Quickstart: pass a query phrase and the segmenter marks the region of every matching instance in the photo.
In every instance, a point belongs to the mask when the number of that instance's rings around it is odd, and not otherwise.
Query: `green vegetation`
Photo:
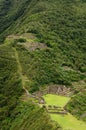
[[[40,51],[33,52],[30,54],[28,54],[27,59],[23,57],[26,53],[25,50],[21,48],[20,51],[22,50],[24,52],[21,52],[22,58],[20,55],[21,61],[25,60],[24,61],[23,65],[24,71],[27,71],[28,66],[26,64],[27,60],[32,62],[33,63],[29,63],[28,62],[29,66],[33,65],[32,69],[28,70],[27,75],[31,74],[30,75],[32,80],[34,81],[35,87],[38,86],[37,89],[33,87],[31,91],[32,92],[39,89],[39,86],[42,86],[51,82],[58,84],[63,84],[70,85],[75,81],[85,80],[84,77],[86,77],[82,74],[85,73],[86,69],[85,64],[86,64],[85,49],[85,36],[86,32],[85,27],[85,14],[86,10],[85,6],[86,4],[84,1],[78,0],[74,0],[70,2],[67,0],[58,0],[60,1],[54,0],[46,0],[42,1],[42,0],[39,1],[35,0],[16,1],[16,0],[11,1],[9,0],[6,4],[6,0],[1,0],[0,2],[2,6],[1,11],[5,12],[3,16],[2,18],[1,16],[2,22],[1,20],[1,25],[4,24],[2,31],[1,32],[1,37],[10,34],[19,34],[30,33],[30,32],[34,34],[38,37],[39,41],[45,44],[49,47],[49,49],[42,51],[38,50]],[[69,67],[71,69],[69,70],[64,70],[65,66]],[[6,26],[9,22],[10,26]],[[35,69],[35,74],[33,71],[34,67]],[[8,18],[8,22],[7,20],[6,18]],[[6,27],[4,28],[5,25]]]
[[[59,128],[59,126],[53,122],[51,120],[47,113],[46,113],[44,109],[39,108],[39,107],[32,104],[32,102],[27,102],[25,103],[20,100],[22,95],[23,93],[24,95],[23,85],[24,85],[22,80],[22,71],[19,65],[18,57],[16,55],[14,47],[11,46],[15,44],[5,44],[0,46],[0,130],[22,130],[20,129],[29,130],[43,130],[41,129],[47,130],[45,129],[49,130],[51,127],[51,130],[58,130]]]
[[[39,38],[40,42],[47,44],[47,46],[51,47],[54,51],[54,52],[58,52],[57,55],[58,56],[59,56],[58,53],[60,53],[62,61],[61,65],[64,66],[68,66],[74,69],[78,70],[82,72],[85,72],[86,70],[85,63],[86,65],[86,58],[84,53],[86,53],[85,51],[86,47],[85,45],[86,39],[85,40],[86,34],[85,25],[86,7],[85,9],[86,3],[86,2],[81,0],[74,0],[70,2],[67,0],[58,0],[60,1],[54,0],[46,0],[42,1],[42,0],[39,1],[35,0],[28,1],[24,0],[26,1],[17,1],[21,3],[21,4],[16,4],[18,3],[15,1],[11,2],[11,3],[15,9],[16,7],[16,5],[19,5],[16,10],[15,16],[13,15],[11,16],[15,18],[15,22],[12,22],[12,25],[5,30],[4,33],[23,33],[30,32],[36,34],[37,37]],[[9,21],[13,21],[13,19]],[[7,21],[4,22],[8,23]],[[3,33],[2,31],[1,36]],[[12,10],[12,9],[13,8],[9,9]],[[23,9],[22,7],[23,4]],[[10,13],[9,11],[8,14]]]
[[[53,105],[51,106],[57,105],[55,106],[63,107],[67,104],[70,99],[69,97],[60,96],[56,95],[48,94],[44,96],[43,96],[45,100],[47,105]]]
[[[62,128],[64,130],[85,130],[86,128],[86,124],[83,122],[76,119],[78,118],[76,118],[70,114],[69,113],[67,114],[57,114],[53,113],[55,114],[50,114],[50,115],[52,119],[53,120],[54,120],[59,123],[59,124]],[[70,98],[62,96],[55,95],[49,94],[47,95],[45,95],[44,98],[46,102],[47,105],[56,106],[60,107],[64,107],[70,100]],[[73,105],[70,106],[74,107],[79,103],[77,103],[73,106]],[[79,106],[78,105],[76,109],[75,107],[75,110],[78,110]],[[80,104],[80,107],[82,107],[82,104]],[[52,110],[55,112],[56,112],[56,110]],[[83,99],[85,99],[84,97]],[[76,99],[77,101],[77,98]],[[72,109],[73,111],[73,108]]]
[[[9,127],[9,123],[13,120],[12,116],[12,112],[13,114],[15,110],[14,110],[19,102],[19,100],[18,100],[20,96],[21,96],[23,91],[22,88],[21,80],[18,73],[17,72],[17,64],[13,50],[10,46],[8,46],[2,45],[4,46],[0,46],[0,100],[1,98],[0,103],[0,129],[5,130],[3,129],[8,129]]]
[[[24,47],[20,46],[17,45],[17,50],[19,54],[20,60],[23,70],[24,75],[27,75],[28,79],[31,81],[29,86],[31,86],[31,90],[29,91],[33,92],[37,90],[39,90],[40,85],[41,86],[45,86],[43,85],[51,83],[58,84],[62,84],[71,85],[71,83],[75,81],[84,80],[84,75],[81,73],[76,71],[70,70],[64,70],[62,66],[60,65],[62,64],[61,55],[60,56],[59,52],[55,52],[55,50],[48,48],[44,50],[27,51]],[[58,58],[57,56],[58,54]],[[32,82],[34,83],[31,83]]]
[[[26,7],[25,7],[27,4],[28,6],[31,1],[31,0],[26,1],[28,0],[26,0],[22,1],[24,0],[17,0],[19,1],[15,0],[11,1],[12,0],[0,0],[0,39],[1,43],[5,38],[7,34],[8,36],[9,32],[8,29],[14,22],[15,21],[21,16],[22,16]]]
[[[66,109],[74,115],[77,115],[75,116],[79,119],[83,119],[82,120],[86,121],[86,92],[83,92],[83,91],[79,93],[71,99],[69,103],[67,104]]]
[[[58,115],[54,114],[51,114],[52,119],[59,123],[63,130],[85,130],[86,128],[86,124],[83,122],[78,120],[73,116],[70,114],[64,115],[56,114]]]
[[[86,56],[85,58],[86,52],[85,50],[86,48],[85,44],[86,40],[85,18],[86,14],[86,2],[81,0],[74,0],[69,2],[68,0],[58,0],[60,1],[54,0],[44,0],[45,1],[39,0],[41,1],[34,0],[16,1],[17,0],[10,1],[12,0],[8,0],[8,2],[5,0],[0,0],[1,6],[2,4],[1,12],[5,12],[4,13],[0,19],[1,19],[0,30],[2,25],[1,37],[6,35],[14,33],[16,34],[21,33],[19,34],[29,32],[33,33],[39,38],[40,42],[44,43],[48,46],[52,48],[55,51],[53,52],[57,52],[57,57],[59,57],[59,53],[60,53],[62,61],[61,65],[64,66],[70,66],[68,67],[75,69],[73,70],[78,70],[82,72],[85,72],[86,70],[85,63],[86,65]],[[10,5],[11,3],[11,7]]]
[[[86,0],[0,0],[0,107],[1,105],[0,112],[0,130],[12,130],[16,129],[17,130],[21,129],[32,130],[42,130],[42,129],[46,130],[50,129],[53,130],[57,130],[57,126],[53,124],[50,120],[48,115],[46,114],[45,110],[41,109],[34,105],[28,103],[24,104],[20,101],[21,97],[24,93],[23,89],[27,89],[28,91],[32,93],[39,90],[45,86],[52,84],[57,84],[64,85],[71,88],[74,91],[75,97],[73,97],[67,105],[66,109],[79,119],[86,121],[86,76],[86,19]],[[69,99],[67,98],[61,99],[64,97],[58,97],[58,105],[64,106]],[[78,123],[75,118],[69,115],[62,120],[67,119],[71,117],[74,121]],[[52,95],[47,103],[55,103],[51,100]],[[72,125],[72,121],[68,124]],[[75,125],[74,123],[75,128],[78,129]],[[61,117],[58,120],[60,125],[59,121]],[[24,109],[26,106],[26,110]],[[48,124],[45,122],[49,122]],[[40,47],[37,46],[40,45]],[[32,123],[35,122],[35,124]]]
[[[16,108],[16,113],[17,115],[16,120],[15,118],[11,126],[10,130],[16,130],[14,129],[19,130],[25,129],[23,130],[43,130],[41,129],[47,130],[51,130],[49,129],[53,130],[57,130],[61,127],[57,126],[57,125],[56,123],[51,121],[49,116],[47,114],[43,109],[41,109],[37,106],[32,105],[32,103],[26,104],[28,103],[22,103],[21,105]]]
[[[0,46],[1,51],[1,58],[3,62],[0,63],[5,65],[6,68],[4,68],[5,72],[3,70],[1,73],[2,84],[1,83],[2,88],[3,92],[6,86],[6,95],[9,95],[9,100],[8,100],[10,104],[9,105],[7,104],[6,103],[7,98],[4,97],[6,96],[2,94],[0,95],[3,100],[1,100],[2,107],[0,111],[1,111],[1,128],[6,129],[10,129],[8,128],[14,129],[18,127],[18,129],[23,127],[23,121],[24,123],[23,117],[21,122],[20,118],[22,117],[16,115],[16,110],[20,102],[19,98],[23,93],[22,87],[23,88],[22,79],[23,77],[27,76],[28,80],[27,84],[25,84],[25,86],[29,91],[33,92],[39,90],[39,86],[40,87],[51,82],[56,83],[63,83],[66,78],[68,77],[62,78],[61,77],[62,82],[60,82],[60,75],[58,75],[58,79],[57,76],[55,79],[54,72],[56,75],[55,70],[57,65],[58,69],[57,74],[63,73],[64,72],[63,68],[58,66],[57,64],[52,64],[52,60],[54,60],[54,58],[50,58],[54,52],[52,53],[49,51],[52,50],[48,48],[44,50],[40,50],[36,49],[35,51],[30,51],[25,49],[23,45],[24,44],[16,44],[20,41],[18,39],[16,40],[10,39],[6,39],[5,44]],[[58,101],[57,105],[64,106],[69,100],[69,98],[64,97],[64,102],[62,98],[58,96]],[[11,77],[12,79],[12,75],[15,76],[14,71],[18,76],[15,77],[17,78],[16,81],[14,77],[13,76],[12,85],[10,83],[8,87],[8,91],[10,88],[10,90],[10,91],[7,92],[7,82],[11,83],[11,79],[10,79],[7,71],[10,71]],[[65,71],[72,72],[74,75],[72,75],[72,79],[71,82],[76,81],[78,80],[74,78],[73,77],[73,76],[75,77],[75,71],[73,70],[65,70]],[[22,78],[20,73],[19,74],[20,68],[19,70],[18,64],[20,64],[22,68],[21,72],[23,76]],[[20,90],[18,83],[16,83],[15,87],[13,87],[12,87],[18,79],[19,77],[20,85]],[[14,94],[14,89],[16,91],[14,95],[12,94],[11,94],[13,97],[14,98],[10,98],[10,94],[8,93],[11,93],[11,89]],[[83,78],[83,75],[78,72],[76,72],[76,76],[81,76],[79,77]],[[5,85],[4,79],[3,79],[6,74],[7,72],[6,83]],[[48,99],[56,99],[56,95],[52,98],[52,94],[51,97],[51,98],[49,97]],[[50,101],[53,105],[55,105],[54,100]],[[17,57],[16,57],[15,50],[17,51],[18,57]],[[54,128],[50,122],[52,129],[56,129],[56,127]],[[33,129],[37,126],[34,126],[34,125],[30,127]],[[3,69],[4,65],[1,65],[2,71]],[[19,120],[19,124],[15,123],[18,122],[15,120]],[[8,61],[9,58],[11,63],[7,62],[6,61]],[[31,40],[28,39],[26,40],[31,42]],[[3,103],[4,101],[6,106],[3,105]],[[17,86],[19,87],[15,89],[16,85]],[[42,75],[44,77],[41,77],[41,73]],[[4,86],[2,86],[3,82],[4,84]],[[40,126],[38,125],[37,127],[39,128]],[[19,60],[20,63],[18,63],[18,60]],[[52,73],[53,75],[54,77],[52,77]],[[70,74],[71,76],[71,73],[67,73]],[[41,113],[39,116],[42,115]],[[27,125],[28,126],[24,128],[26,128],[29,126]],[[7,112],[6,113],[6,114],[3,113]],[[42,120],[44,118],[43,116]],[[13,63],[13,68],[12,66]],[[40,69],[39,67],[40,64]],[[49,67],[50,64],[50,69]],[[9,70],[12,69],[11,71]],[[38,75],[39,77],[36,76]],[[11,107],[10,109],[8,108]],[[19,112],[20,113],[21,109]],[[26,119],[25,122],[26,124]],[[10,126],[11,123],[11,128]],[[20,59],[16,59],[18,58]],[[15,64],[14,62],[15,60]],[[6,62],[6,64],[4,63]],[[7,68],[8,66],[8,70]],[[18,68],[18,72],[17,70]],[[47,79],[46,77],[47,75]],[[77,79],[79,80],[81,79]],[[28,118],[27,116],[26,118]],[[48,127],[47,125],[46,127]],[[50,62],[47,62],[48,61]],[[29,115],[29,112],[28,113]],[[33,114],[34,116],[34,113]],[[5,118],[6,117],[8,118]],[[40,125],[40,122],[39,123]],[[41,126],[42,128],[42,125]]]
[[[22,43],[26,42],[26,40],[27,39],[21,38],[16,41]]]

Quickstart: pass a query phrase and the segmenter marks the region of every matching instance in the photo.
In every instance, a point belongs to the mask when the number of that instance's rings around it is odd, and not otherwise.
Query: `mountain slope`
[[[0,34],[3,35],[10,33],[22,33],[29,32],[34,33],[39,37],[40,41],[46,43],[49,47],[55,46],[55,48],[59,48],[60,54],[63,55],[64,59],[64,64],[68,66],[70,66],[81,71],[85,71],[86,70],[85,66],[86,62],[85,56],[85,52],[86,46],[85,48],[86,37],[85,20],[86,16],[85,11],[86,2],[81,0],[76,0],[69,2],[66,0],[62,1],[62,0],[59,1],[55,0],[52,2],[51,0],[45,1],[41,1],[32,0],[31,2],[27,0],[28,1],[24,1],[24,3],[20,2],[18,9],[19,10],[16,9],[16,12],[13,12],[11,20],[10,19],[10,17],[7,18],[11,21],[11,23],[9,27],[5,29],[5,31]],[[16,8],[15,4],[12,4],[14,8]],[[8,10],[8,17],[10,14],[10,12]],[[6,19],[6,24],[8,25],[9,21],[8,23]],[[12,12],[12,9],[9,10]],[[3,24],[3,20],[1,23]],[[15,1],[12,2],[16,3]],[[23,4],[23,8],[22,6]],[[69,62],[68,60],[69,58]]]
[[[49,116],[44,109],[37,106],[32,103],[31,101],[27,102],[27,101],[25,102],[21,101],[22,96],[25,92],[24,87],[23,89],[22,78],[20,75],[18,65],[15,54],[14,48],[9,44],[6,45],[1,45],[0,48],[0,130],[12,130],[16,129],[17,130],[21,129],[28,130],[38,130],[47,129],[47,130],[51,128],[51,130],[58,130],[59,128],[59,126],[53,122],[51,120]],[[28,97],[27,98],[28,100]]]
[[[86,120],[86,116],[82,117],[85,112],[86,105],[85,103],[86,97],[83,91],[86,91],[86,31],[86,1],[84,0],[50,0],[0,0],[0,94],[0,106],[1,104],[0,113],[0,129],[5,130],[23,129],[29,130],[28,125],[30,126],[30,130],[36,129],[42,130],[45,125],[44,130],[48,130],[50,128],[53,130],[59,129],[57,125],[53,125],[53,123],[48,116],[45,111],[32,104],[28,103],[23,104],[21,100],[22,95],[25,94],[25,89],[32,93],[52,84],[64,85],[72,89],[75,95],[69,103],[67,109],[78,118],[81,119]],[[30,121],[29,116],[33,115]],[[82,111],[81,105],[83,105],[83,109]],[[74,112],[76,108],[78,112]],[[33,119],[36,124],[33,124]],[[22,66],[19,68],[20,64]],[[26,106],[26,112],[24,108],[25,108]],[[47,121],[48,118],[48,123],[46,123]],[[38,113],[38,115],[35,114]]]
[[[28,0],[22,1],[24,0],[20,0],[16,1],[18,0],[12,0],[14,1],[8,0],[9,1],[5,0],[0,0],[0,13],[1,11],[0,16],[0,20],[1,18],[0,23],[0,41],[3,41],[3,38],[6,36],[7,32],[5,33],[4,31],[11,26],[12,22],[13,24],[15,20],[16,21],[19,17],[23,15],[25,8],[26,10],[26,5],[30,3],[31,1],[32,0],[26,1]]]
[[[76,96],[72,98],[70,102],[68,104],[66,108],[67,108],[69,112],[71,112],[74,116],[75,114],[78,119],[82,119],[82,120],[86,121],[86,92],[80,92],[80,93],[76,95]]]

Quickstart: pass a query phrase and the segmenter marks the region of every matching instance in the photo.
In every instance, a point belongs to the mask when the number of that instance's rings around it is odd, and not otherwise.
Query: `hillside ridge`
[[[63,129],[61,120],[71,118],[75,120],[81,120],[81,122],[86,122],[86,60],[86,0],[71,0],[73,1],[65,0],[4,0],[0,0],[0,107],[0,130],[43,130],[58,130]],[[57,96],[66,96],[72,98],[66,105],[64,109],[70,114],[64,118],[59,115],[52,116],[46,111],[45,107],[40,107],[40,102],[45,102],[42,95],[49,94]],[[72,126],[67,124],[66,128]],[[55,118],[56,122],[51,120]],[[53,102],[51,98],[48,99]]]

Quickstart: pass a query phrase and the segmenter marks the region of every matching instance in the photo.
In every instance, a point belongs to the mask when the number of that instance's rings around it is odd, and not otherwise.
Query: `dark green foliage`
[[[80,92],[80,93],[73,97],[69,103],[67,104],[66,108],[67,110],[78,118],[83,120],[86,121],[86,92]]]
[[[21,129],[32,130],[46,130],[50,129],[53,130],[57,130],[50,124],[52,123],[46,124],[48,118],[49,119],[43,110],[36,107],[32,105],[24,104],[19,105],[20,103],[19,99],[23,92],[22,87],[21,78],[19,77],[17,64],[13,48],[11,47],[16,47],[19,55],[20,62],[22,67],[23,75],[29,79],[28,86],[31,87],[27,89],[32,92],[39,90],[43,86],[50,83],[57,84],[70,85],[74,82],[77,82],[81,80],[85,80],[86,72],[86,21],[86,0],[0,0],[0,38],[1,44],[3,40],[4,41],[6,36],[12,34],[21,34],[30,32],[36,35],[41,43],[45,44],[48,48],[43,50],[37,49],[31,52],[27,51],[24,47],[17,45],[17,42],[26,42],[25,38],[13,41],[10,45],[1,45],[0,48],[0,108],[0,129],[3,130],[17,130]],[[86,109],[85,105],[86,93],[81,93],[76,95],[72,100],[67,107],[68,110],[75,115],[82,118],[86,121],[86,119],[83,115]],[[32,124],[34,120],[35,124]],[[24,119],[24,114],[26,115]],[[45,127],[44,129],[43,124]],[[10,40],[8,43],[9,44]],[[17,123],[18,120],[18,125]]]
[[[7,46],[4,46],[0,47],[0,129],[6,126],[6,128],[8,123],[8,127],[7,130],[9,127],[9,123],[11,119],[12,121],[11,115],[18,103],[19,95],[20,97],[23,91],[22,92],[22,88],[21,81],[17,72],[17,65],[12,48]]]
[[[47,44],[47,46],[51,47],[55,46],[55,50],[56,47],[59,48],[59,53],[64,56],[65,64],[65,65],[70,66],[71,66],[75,69],[77,69],[80,71],[84,72],[86,71],[85,67],[86,61],[86,56],[85,58],[86,52],[86,44],[85,46],[86,40],[86,26],[85,22],[86,14],[86,2],[81,0],[74,0],[69,2],[68,0],[52,0],[48,0],[44,1],[40,0],[39,1],[35,0],[31,0],[19,1],[14,0],[12,1],[9,0],[8,4],[11,4],[12,6],[8,5],[10,6],[8,10],[8,8],[5,9],[4,7],[4,12],[6,11],[6,16],[9,15],[8,20],[3,16],[3,18],[2,18],[1,16],[1,24],[0,30],[2,30],[1,28],[4,28],[4,26],[8,26],[9,25],[10,26],[5,28],[7,29],[3,29],[4,31],[5,32],[1,31],[1,37],[0,39],[3,40],[2,34],[4,36],[11,33],[23,33],[28,32],[35,33],[36,35],[40,40],[40,42],[43,42]],[[7,6],[7,4],[2,4],[2,7],[5,6]],[[0,3],[4,3],[2,2],[6,0],[2,0]],[[3,11],[1,7],[1,12],[3,12]],[[3,23],[3,19],[4,17],[4,21],[5,20]],[[13,21],[14,19],[15,21],[15,22]],[[12,26],[11,24],[12,22]]]
[[[31,104],[26,104],[22,102],[20,103],[19,97],[23,94],[23,87],[21,81],[19,73],[18,75],[18,70],[17,65],[18,67],[16,60],[14,50],[12,49],[12,45],[2,45],[4,46],[0,46],[0,130],[20,130],[24,128],[26,130],[38,130],[47,129],[47,130],[51,128],[51,130],[56,130],[59,128],[55,123],[51,123],[51,122],[48,116],[45,111]]]
[[[24,11],[26,8],[25,6],[31,2],[31,0],[27,0],[29,1],[25,0],[24,1],[22,0],[17,0],[19,1],[15,0],[11,1],[12,0],[0,0],[0,42],[2,42],[3,41],[5,36],[10,33],[9,32],[9,31],[4,32],[6,31],[4,30],[7,30],[14,22],[15,21],[21,16],[23,15]]]
[[[49,49],[43,50],[39,51],[41,50],[36,50],[33,52],[29,52],[22,47],[21,46],[17,46],[17,50],[19,53],[20,61],[23,69],[23,73],[25,76],[26,74],[28,78],[31,82],[32,83],[28,85],[31,87],[31,90],[29,91],[33,92],[39,90],[40,85],[41,86],[44,86],[46,84],[52,83],[56,84],[71,85],[72,82],[82,80],[84,79],[84,75],[79,72],[75,71],[71,69],[69,70],[65,70],[62,65],[64,62],[64,58],[63,61],[59,58],[63,57],[57,52],[54,51],[56,50]]]
[[[14,120],[10,130],[16,130],[14,129],[19,130],[23,129],[26,130],[51,130],[49,129],[53,130],[56,130],[60,128],[60,127],[55,124],[54,122],[52,123],[49,117],[45,111],[44,109],[41,109],[38,107],[29,103],[30,104],[24,103],[21,104],[21,105],[16,108],[15,112],[17,115],[16,119]]]
[[[24,92],[22,84],[22,80],[18,72],[18,64],[16,60],[15,53],[13,47],[11,46],[15,44],[8,44],[10,45],[1,45],[0,48],[0,130],[22,130],[20,129],[29,130],[43,130],[41,129],[47,130],[51,129],[52,130],[58,130],[59,128],[59,126],[51,121],[50,118],[45,111],[45,110],[39,108],[38,106],[32,105],[32,103],[25,103],[20,101],[20,98]],[[15,43],[15,41],[13,42]]]
[[[26,42],[26,39],[22,38],[18,39],[15,41],[22,43]]]

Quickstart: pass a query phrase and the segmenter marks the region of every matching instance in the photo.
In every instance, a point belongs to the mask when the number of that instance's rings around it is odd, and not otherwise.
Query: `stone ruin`
[[[45,108],[48,113],[55,114],[60,114],[65,115],[69,113],[61,107],[57,106],[47,105],[49,106],[44,105],[41,107]]]
[[[48,93],[51,94],[55,94],[65,96],[71,96],[72,94],[71,89],[66,87],[65,85],[50,85],[48,88]]]
[[[44,95],[49,94],[53,94],[65,96],[70,96],[68,97],[72,96],[73,92],[72,90],[64,85],[49,85],[46,89],[38,91],[33,93],[32,95],[36,97],[42,97]]]
[[[45,102],[44,97],[43,99],[42,97],[38,99],[39,104],[45,104]]]

